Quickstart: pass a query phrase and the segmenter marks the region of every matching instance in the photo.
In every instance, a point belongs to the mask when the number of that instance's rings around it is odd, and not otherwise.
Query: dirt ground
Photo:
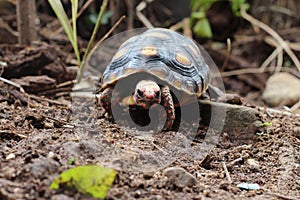
[[[218,143],[206,157],[206,161],[195,160],[188,156],[179,156],[171,163],[153,172],[133,172],[119,171],[113,185],[108,194],[107,199],[296,199],[300,197],[300,169],[299,162],[300,148],[299,144],[300,134],[300,123],[299,118],[280,114],[269,118],[264,112],[265,119],[274,124],[268,128],[267,134],[261,136],[257,135],[258,140],[245,144],[236,145],[229,141],[224,132]],[[0,195],[1,199],[92,199],[73,190],[62,190],[54,191],[49,189],[50,184],[58,174],[71,167],[89,164],[98,164],[101,159],[101,144],[109,143],[122,145],[126,148],[143,146],[144,138],[133,136],[130,129],[124,131],[117,126],[104,119],[98,119],[93,127],[90,123],[75,128],[70,106],[65,103],[51,103],[46,100],[36,101],[34,107],[9,104],[5,101],[1,102],[0,118],[1,134],[1,152]],[[183,168],[198,180],[192,186],[180,187],[169,180],[163,173],[163,169],[171,166]],[[237,184],[244,182],[260,184],[260,190],[245,190],[237,188]],[[154,144],[158,144],[161,137],[171,135],[171,131],[158,134],[152,138]],[[227,177],[222,163],[226,164],[231,181]],[[2,84],[1,91],[9,91],[9,86]],[[201,145],[200,141],[193,140],[193,146]],[[70,159],[75,159],[75,162],[69,163]],[[91,113],[85,113],[88,117]],[[252,158],[255,162],[251,163]]]
[[[206,150],[203,146],[208,127],[202,124],[195,137],[188,142],[191,148],[185,153],[178,153],[181,149],[180,136],[171,131],[149,134],[129,128],[123,128],[105,119],[102,110],[95,110],[93,104],[71,98],[72,81],[76,76],[76,60],[69,43],[65,36],[50,38],[51,28],[45,27],[39,32],[42,43],[36,43],[30,47],[8,44],[1,44],[0,53],[0,61],[5,61],[10,65],[1,72],[2,77],[12,82],[0,80],[0,199],[94,199],[73,189],[50,190],[49,185],[62,172],[76,166],[95,164],[116,168],[117,176],[105,199],[246,199],[277,199],[292,200],[300,199],[300,117],[292,114],[272,113],[257,107],[264,106],[260,98],[270,73],[240,74],[223,78],[226,90],[243,96],[246,106],[255,109],[263,122],[268,123],[263,132],[240,133],[223,131],[217,138],[216,144]],[[232,57],[226,58],[226,46],[222,50],[214,49],[210,43],[203,44],[219,68],[225,71],[229,71],[242,68],[255,68],[266,59],[273,49],[261,41],[264,34],[256,35],[252,28],[248,26],[236,33],[248,37],[252,40],[236,40],[232,42]],[[185,185],[177,184],[180,178],[167,176],[164,170],[178,167],[185,170],[184,178],[192,178],[192,182]],[[259,185],[259,190],[249,190],[236,187],[241,183],[254,183]],[[129,152],[129,163],[125,162],[119,157],[122,152]],[[146,170],[148,160],[156,170]],[[11,24],[12,14],[2,18]],[[6,43],[15,43],[17,38],[11,38]],[[245,134],[249,134],[251,140],[244,141]],[[41,19],[45,24],[54,18]],[[86,41],[80,39],[80,45],[85,45]],[[224,59],[229,59],[225,67]],[[25,91],[20,90],[19,84]],[[123,168],[132,170],[119,170]],[[232,138],[233,133],[236,137]]]

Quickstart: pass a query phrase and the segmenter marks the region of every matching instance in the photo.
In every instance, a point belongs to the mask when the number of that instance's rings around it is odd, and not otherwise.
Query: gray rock
[[[263,93],[262,97],[266,104],[271,105],[269,106],[275,107],[280,105],[284,105],[291,106],[293,105],[300,100],[300,79],[299,79],[292,75],[288,73],[284,72],[280,73],[278,73],[271,76],[267,81],[265,90]]]
[[[168,167],[170,168],[166,168],[163,172],[164,175],[168,177],[168,182],[176,186],[181,188],[185,187],[189,187],[195,185],[197,181],[195,177],[184,169],[180,167]]]
[[[257,109],[244,106],[237,105],[233,105],[226,103],[215,102],[209,101],[199,101],[200,109],[201,123],[202,123],[217,131],[215,132],[211,131],[210,133],[206,135],[206,143],[215,144],[219,141],[212,141],[214,140],[218,140],[220,134],[217,132],[224,132],[228,134],[229,138],[235,145],[246,144],[251,144],[258,139],[256,132],[258,131],[262,131],[259,125],[262,120]]]

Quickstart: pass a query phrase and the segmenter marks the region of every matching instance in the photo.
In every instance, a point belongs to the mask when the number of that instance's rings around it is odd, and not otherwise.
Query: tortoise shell
[[[121,45],[104,72],[102,79],[102,90],[112,85],[116,84],[116,82],[133,74],[142,72],[150,74],[169,84],[175,88],[190,95],[196,95],[198,98],[207,89],[210,77],[210,70],[199,50],[198,46],[190,39],[172,30],[160,28],[154,28],[146,31],[141,34],[132,37],[126,41]]]

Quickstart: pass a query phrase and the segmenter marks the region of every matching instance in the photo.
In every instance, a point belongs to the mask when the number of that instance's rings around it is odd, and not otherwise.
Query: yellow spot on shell
[[[176,79],[176,80],[173,81],[173,85],[177,88],[180,89],[182,85],[181,81]]]
[[[126,49],[124,48],[122,49],[120,49],[120,50],[115,53],[117,54],[115,54],[113,59],[115,60],[121,58],[123,55],[124,57],[124,55],[126,51]]]
[[[115,74],[111,74],[109,78],[109,82],[111,83],[115,81],[116,79],[116,75]]]
[[[141,50],[141,54],[145,55],[146,56],[152,56],[157,55],[157,48],[152,46],[146,46],[148,47],[143,47]]]
[[[180,63],[187,66],[191,64],[191,62],[184,54],[180,53],[176,53],[176,60]]]
[[[188,47],[192,52],[195,56],[199,56],[198,51],[193,45],[189,44]]]
[[[199,98],[201,96],[204,91],[202,91],[202,87],[199,85],[197,88],[196,96]]]
[[[135,72],[136,72],[136,70],[131,68],[126,68],[125,71],[124,75],[125,74],[131,74]]]
[[[149,37],[147,36],[154,37],[163,38],[167,38],[168,36],[166,34],[159,32],[148,32],[150,33],[146,33],[145,36],[146,36]]]
[[[151,73],[162,79],[163,79],[167,76],[166,75],[163,71],[159,70],[152,70]]]

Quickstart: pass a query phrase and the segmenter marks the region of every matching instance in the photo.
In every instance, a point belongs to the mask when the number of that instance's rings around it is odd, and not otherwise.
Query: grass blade
[[[104,15],[108,2],[108,0],[103,0],[99,13],[97,21],[93,31],[92,35],[90,39],[86,50],[84,55],[83,60],[78,71],[77,76],[77,80],[79,83],[82,75],[84,64],[85,61],[92,48],[96,35],[100,27],[103,15]]]
[[[80,66],[81,62],[80,55],[78,47],[77,38],[77,18],[78,4],[78,0],[71,0],[72,8],[72,20],[73,32],[74,46],[73,46],[75,54],[77,58],[78,63],[78,67]]]
[[[60,0],[48,0],[48,1],[55,13],[64,30],[68,37],[71,43],[77,58],[78,62],[78,66],[80,66],[80,57],[78,48],[77,44],[77,40],[76,31],[74,35],[73,30],[70,24],[66,13]],[[75,19],[75,27],[76,25],[76,18]],[[78,5],[78,1],[76,0],[74,1],[77,1],[77,5]],[[72,9],[72,14],[73,12],[73,8]],[[76,17],[77,14],[74,16]],[[73,5],[71,6],[73,7]]]

